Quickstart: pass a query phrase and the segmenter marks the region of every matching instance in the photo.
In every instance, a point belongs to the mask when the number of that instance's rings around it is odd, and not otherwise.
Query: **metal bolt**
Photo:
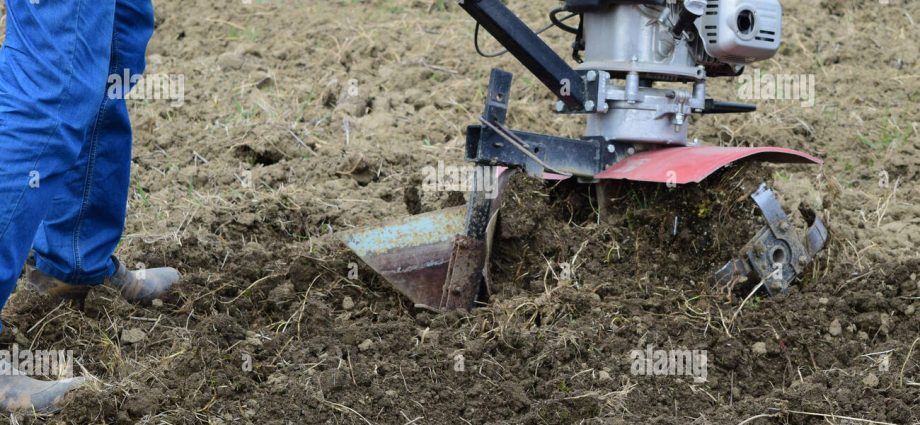
[[[675,126],[679,127],[682,126],[685,122],[685,115],[682,113],[678,113],[676,114],[675,115],[674,122]]]
[[[561,100],[560,100],[555,103],[555,111],[559,113],[564,112],[565,110],[565,103]]]
[[[627,149],[627,154],[630,155],[630,156],[635,154],[636,152],[635,148],[631,147]]]
[[[586,79],[588,82],[592,82],[597,80],[598,75],[596,71],[592,70],[591,70],[586,73]]]
[[[614,144],[608,144],[607,147],[607,151],[610,153],[614,153],[616,149]]]
[[[595,106],[596,106],[594,101],[590,100],[589,100],[585,102],[584,106],[586,111],[590,111],[594,110]]]

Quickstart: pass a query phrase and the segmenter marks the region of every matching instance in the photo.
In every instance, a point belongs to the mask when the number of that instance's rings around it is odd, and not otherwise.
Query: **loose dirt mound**
[[[472,21],[450,1],[424,0],[298,2],[287,0],[218,3],[199,1],[157,1],[157,33],[149,51],[149,74],[184,75],[186,95],[182,107],[165,100],[132,101],[136,138],[131,216],[119,254],[130,264],[177,266],[186,276],[178,291],[152,306],[130,306],[106,288],[92,294],[83,312],[20,290],[4,311],[3,344],[74,350],[80,365],[102,382],[76,394],[66,411],[51,420],[69,423],[263,423],[599,423],[734,424],[758,415],[768,415],[747,423],[859,423],[813,415],[830,414],[903,424],[920,422],[920,281],[918,181],[920,174],[920,67],[914,27],[920,13],[918,2],[785,1],[787,23],[782,54],[759,67],[764,72],[816,75],[817,105],[762,101],[757,115],[699,119],[694,135],[707,143],[744,146],[774,145],[805,150],[827,159],[825,167],[731,167],[702,186],[677,190],[631,184],[617,198],[610,216],[598,221],[587,187],[550,187],[531,179],[516,178],[505,209],[495,256],[491,304],[466,315],[416,312],[335,240],[331,233],[464,202],[456,196],[417,191],[423,166],[461,164],[465,125],[476,123],[491,66],[516,72],[510,126],[577,138],[583,123],[549,113],[551,96],[511,58],[481,59],[471,49]],[[747,196],[763,181],[773,182],[790,212],[801,201],[821,210],[834,236],[828,248],[788,298],[753,297],[740,309],[746,290],[716,287],[710,273],[734,254],[761,225]],[[689,377],[632,375],[630,352],[647,348],[708,350],[708,380],[702,384]],[[533,27],[546,23],[545,13],[557,1],[509,1]],[[713,80],[714,98],[737,99],[734,82]],[[571,40],[551,31],[545,36],[562,52]]]

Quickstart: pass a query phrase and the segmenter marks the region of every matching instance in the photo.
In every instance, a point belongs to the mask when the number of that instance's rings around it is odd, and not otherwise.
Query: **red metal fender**
[[[773,147],[752,148],[738,147],[691,146],[685,147],[664,148],[637,154],[617,163],[594,177],[598,179],[609,179],[661,183],[686,184],[700,182],[719,169],[737,161],[744,159],[776,163],[806,163],[823,164],[822,160],[802,152],[790,149]]]

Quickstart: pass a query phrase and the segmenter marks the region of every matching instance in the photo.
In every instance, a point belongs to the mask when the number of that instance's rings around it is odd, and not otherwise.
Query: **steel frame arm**
[[[581,75],[572,68],[535,33],[499,0],[460,0],[459,5],[466,11],[503,46],[567,106],[569,110],[577,111],[583,109],[586,100],[585,87]]]

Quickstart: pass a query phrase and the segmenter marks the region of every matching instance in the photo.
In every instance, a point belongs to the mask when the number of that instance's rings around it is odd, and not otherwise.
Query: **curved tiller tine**
[[[784,294],[788,292],[789,286],[824,247],[828,239],[828,231],[820,217],[814,211],[804,208],[800,209],[809,225],[804,241],[800,239],[773,191],[763,184],[752,196],[768,224],[742,249],[742,258],[732,260],[715,273],[716,282],[725,285],[748,280],[756,282],[762,282],[770,295]]]
[[[515,171],[500,167],[489,167],[490,175],[474,172],[474,188],[467,206],[442,210],[397,220],[383,226],[339,234],[339,238],[366,263],[418,307],[438,311],[472,308],[488,279],[488,264],[492,238],[503,192]]]

